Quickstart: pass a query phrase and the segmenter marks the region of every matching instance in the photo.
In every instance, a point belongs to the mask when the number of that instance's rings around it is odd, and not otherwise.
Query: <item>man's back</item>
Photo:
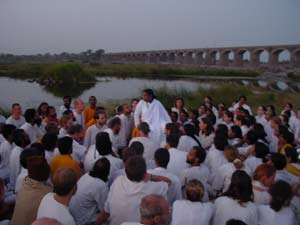
[[[183,169],[188,168],[188,164],[186,163],[186,159],[187,153],[174,148],[172,148],[168,150],[170,154],[170,160],[168,165],[167,170],[174,174],[179,178],[180,178],[181,173]]]
[[[145,196],[149,194],[156,194],[166,196],[168,188],[168,184],[161,182],[143,182],[145,181],[137,182],[133,182],[129,180],[126,176],[119,176],[112,185],[109,193],[108,198],[105,204],[105,211],[110,213],[110,225],[118,225],[124,222],[140,222],[140,217],[139,206],[141,199]]]

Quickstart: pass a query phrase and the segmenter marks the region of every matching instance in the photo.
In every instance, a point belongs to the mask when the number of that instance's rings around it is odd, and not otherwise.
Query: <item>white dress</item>
[[[189,152],[194,146],[199,146],[199,145],[192,137],[185,135],[184,135],[180,137],[179,142],[177,148],[177,149],[185,152]],[[195,138],[199,139],[196,135]]]
[[[258,220],[259,218],[258,224],[261,225],[295,225],[295,216],[291,208],[289,207],[283,207],[281,210],[277,212],[272,209],[269,205],[259,205],[258,208]]]
[[[231,219],[235,219],[240,220],[244,222],[248,225],[257,225],[258,223],[258,215],[257,208],[255,204],[251,202],[242,203],[242,205],[237,201],[225,196],[216,199],[214,203],[214,208],[213,225],[225,225],[227,221]]]
[[[186,162],[187,153],[174,148],[170,148],[169,150],[170,158],[167,168],[167,170],[175,175],[176,175],[179,179],[183,170],[189,167],[189,166]]]
[[[263,185],[258,181],[254,181],[253,179],[252,183],[254,198],[254,203],[262,205],[269,205],[271,200],[271,196],[268,192],[269,188]]]
[[[213,207],[212,203],[192,202],[188,200],[177,200],[173,205],[172,217],[172,221],[171,225],[209,225],[212,218],[213,211]]]

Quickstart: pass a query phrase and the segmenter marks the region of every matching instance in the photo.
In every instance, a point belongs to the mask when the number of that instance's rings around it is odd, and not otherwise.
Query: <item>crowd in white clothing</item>
[[[123,104],[117,107],[114,115],[108,119],[105,109],[97,105],[97,99],[93,95],[89,99],[89,106],[86,107],[81,99],[76,99],[72,108],[72,97],[64,96],[64,103],[56,114],[56,109],[44,102],[36,109],[26,109],[23,116],[21,104],[13,103],[11,116],[2,120],[0,132],[0,224],[23,225],[55,224],[72,225],[89,225],[93,224],[128,225],[140,224],[149,225],[245,225],[300,225],[300,160],[299,156],[300,136],[300,110],[294,111],[292,103],[286,104],[280,114],[276,115],[274,105],[258,106],[256,116],[247,102],[246,97],[242,96],[230,107],[220,104],[216,107],[210,97],[206,97],[197,110],[188,110],[183,98],[176,98],[172,108],[166,109],[156,98],[152,89],[145,89],[141,100],[133,99],[130,104]]]

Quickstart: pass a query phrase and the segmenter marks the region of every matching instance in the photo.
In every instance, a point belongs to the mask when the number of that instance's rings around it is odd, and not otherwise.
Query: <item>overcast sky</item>
[[[19,54],[51,53],[72,52],[77,53],[89,49],[95,50],[102,48],[107,52],[165,49],[210,47],[219,46],[263,45],[284,44],[300,44],[300,0],[0,0],[0,52]]]

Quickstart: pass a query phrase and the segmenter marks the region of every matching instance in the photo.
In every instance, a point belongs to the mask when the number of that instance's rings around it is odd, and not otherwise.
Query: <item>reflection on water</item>
[[[60,106],[62,103],[61,97],[65,95],[69,95],[82,98],[87,103],[89,95],[95,95],[100,102],[109,102],[114,100],[130,98],[136,97],[140,97],[142,89],[146,88],[161,88],[165,87],[178,90],[180,89],[195,90],[199,87],[206,88],[210,88],[212,84],[204,82],[198,82],[183,80],[154,80],[134,78],[124,79],[112,77],[102,77],[95,83],[82,84],[72,87],[65,85],[58,87],[45,87],[35,83],[31,83],[27,81],[11,79],[10,78],[0,77],[0,107],[8,110],[13,102],[19,102],[25,107],[37,107],[41,101],[45,101],[56,107]]]

